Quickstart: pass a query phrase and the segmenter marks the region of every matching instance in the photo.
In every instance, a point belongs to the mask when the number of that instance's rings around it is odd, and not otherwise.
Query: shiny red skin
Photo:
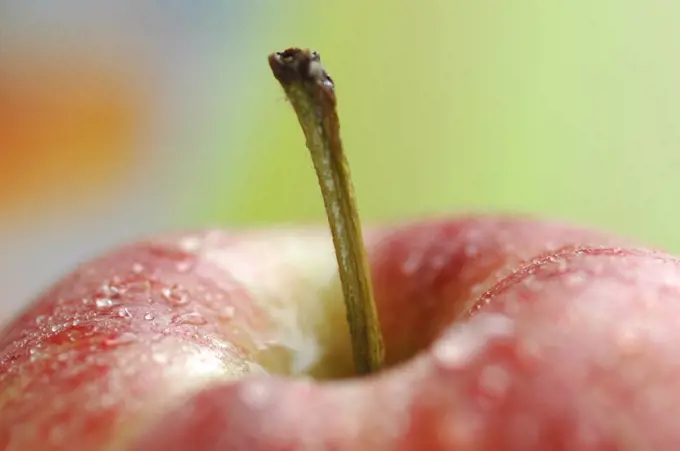
[[[221,381],[261,370],[255,362],[259,342],[267,340],[271,317],[254,301],[249,287],[238,283],[226,269],[205,258],[206,249],[228,249],[244,239],[242,233],[204,232],[195,235],[201,242],[200,248],[187,251],[181,235],[140,241],[87,263],[48,290],[0,335],[0,448],[10,450],[125,449],[125,444],[147,430],[169,408],[168,416],[136,449],[235,449],[274,450],[300,449],[301,440],[309,440],[308,424],[322,425],[315,432],[327,446],[318,449],[390,449],[444,449],[455,442],[460,449],[486,437],[475,449],[519,450],[501,425],[522,402],[531,403],[530,414],[546,412],[527,389],[554,380],[557,368],[569,375],[569,365],[563,368],[539,353],[532,374],[507,337],[484,345],[477,360],[454,372],[437,363],[436,344],[411,361],[372,379],[319,386],[268,378],[266,391],[273,393],[262,406],[243,401],[243,393],[257,378],[234,384]],[[367,242],[389,364],[402,362],[428,346],[454,323],[474,322],[474,312],[501,313],[526,326],[527,337],[539,326],[558,324],[564,309],[578,297],[564,286],[578,273],[587,272],[585,287],[604,284],[617,294],[616,315],[634,314],[647,299],[669,298],[666,315],[680,312],[679,276],[675,259],[649,251],[618,250],[625,240],[582,229],[527,219],[501,219],[481,217],[427,222],[377,229],[368,233]],[[467,405],[475,413],[469,386],[483,368],[495,360],[502,361],[517,384],[506,390],[493,415],[485,412],[477,435],[441,439],[441,418],[448,418]],[[361,419],[369,427],[371,418],[353,411],[346,399],[359,396],[368,413],[385,403],[385,419],[393,419],[390,402],[409,410],[409,426],[395,439],[367,431],[352,435],[342,431]],[[547,432],[529,445],[568,444],[572,411],[566,407],[547,421]],[[590,340],[608,341],[594,334],[573,337],[569,334],[583,326],[553,329],[567,338],[565,354],[576,341],[586,349],[568,364],[588,366]],[[560,379],[560,389],[577,396],[588,382],[580,379],[571,384]],[[658,277],[660,260],[669,268],[662,291]],[[275,425],[278,443],[257,430]],[[243,255],[243,265],[258,266],[259,255]],[[458,396],[454,409],[448,396],[431,393],[435,389]],[[517,299],[546,308],[517,307]],[[598,257],[606,260],[596,272],[592,266]],[[198,374],[187,374],[186,368],[208,368]],[[281,413],[301,420],[294,424],[281,418]],[[204,389],[185,404],[185,395]],[[317,235],[324,232],[305,230],[294,233]],[[532,290],[530,281],[539,280],[540,289]],[[659,433],[649,439],[673,440]],[[292,410],[293,399],[305,409]],[[599,451],[619,448],[595,447]]]

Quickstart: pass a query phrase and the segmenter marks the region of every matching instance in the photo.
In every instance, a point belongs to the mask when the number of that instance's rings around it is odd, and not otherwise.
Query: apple
[[[680,259],[598,231],[522,217],[476,216],[437,219],[361,230],[339,136],[334,84],[313,52],[291,49],[271,55],[269,63],[298,115],[320,182],[331,229],[207,230],[150,237],[125,245],[81,266],[46,291],[0,332],[0,449],[9,451],[154,450],[350,450],[601,451],[680,450],[680,433],[675,422],[680,410],[678,342],[680,338]]]
[[[86,264],[48,290],[5,330],[0,339],[0,445],[6,450],[120,449],[158,422],[159,427],[139,449],[304,449],[305,440],[337,440],[324,449],[364,449],[370,442],[388,449],[403,449],[404,443],[434,444],[445,428],[430,421],[433,416],[448,418],[453,441],[489,437],[502,418],[517,421],[539,434],[544,426],[556,428],[548,437],[568,444],[577,412],[606,423],[591,425],[596,438],[616,439],[611,408],[638,424],[638,433],[651,440],[668,411],[651,411],[643,402],[648,395],[672,397],[671,386],[657,385],[673,373],[672,342],[660,340],[676,330],[674,303],[664,299],[679,296],[680,271],[674,259],[649,251],[619,250],[622,240],[591,231],[531,219],[474,218],[432,221],[368,231],[367,243],[390,369],[372,377],[319,384],[257,376],[267,374],[325,379],[344,378],[352,374],[352,359],[331,239],[323,229],[240,232],[208,231],[152,238],[128,245]],[[391,439],[367,433],[389,425],[399,428],[406,413],[410,426]],[[576,396],[580,390],[602,391],[591,397]],[[466,421],[478,422],[479,435]],[[627,382],[625,369],[638,378]],[[589,380],[587,372],[598,372],[596,380]]]
[[[393,318],[385,330],[386,349],[397,349],[412,340],[421,341],[419,330],[429,331],[448,321],[443,333],[416,356],[374,376],[321,383],[277,377],[262,377],[204,387],[169,411],[131,450],[279,450],[413,450],[528,451],[551,450],[607,451],[674,450],[680,447],[677,419],[680,408],[678,341],[680,337],[680,260],[654,251],[594,246],[569,246],[520,263],[515,271],[498,280],[486,270],[499,267],[485,264],[487,251],[513,261],[518,255],[482,245],[483,253],[473,258],[465,254],[465,246],[481,244],[443,233],[436,242],[403,229],[402,241],[390,239],[373,249],[376,277],[389,282],[378,297],[380,312]],[[411,266],[396,249],[416,254],[416,273],[402,270]],[[477,282],[488,288],[480,297],[468,296]],[[548,231],[534,225],[524,224],[523,233]],[[421,232],[436,235],[441,229],[422,226]],[[568,233],[554,234],[556,241],[569,242]],[[479,237],[494,242],[493,228]],[[424,248],[417,245],[418,237],[431,243]],[[390,335],[390,326],[408,335]],[[521,244],[540,249],[540,241]]]

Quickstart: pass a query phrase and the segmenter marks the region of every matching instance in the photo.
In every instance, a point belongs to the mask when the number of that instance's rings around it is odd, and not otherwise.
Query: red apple
[[[330,236],[321,229],[238,232],[208,231],[153,238],[123,247],[84,265],[48,290],[0,335],[0,449],[9,450],[169,450],[404,450],[409,449],[540,450],[605,450],[680,449],[674,414],[680,409],[680,393],[674,383],[680,372],[674,344],[680,337],[680,261],[653,251],[617,248],[626,242],[592,231],[524,219],[498,219],[481,217],[380,228],[366,235],[389,369],[371,377],[312,383],[305,376],[327,379],[351,376],[352,362],[344,310]]]

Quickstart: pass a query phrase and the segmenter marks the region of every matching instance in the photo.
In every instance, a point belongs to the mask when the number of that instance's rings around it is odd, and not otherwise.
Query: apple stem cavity
[[[318,52],[296,48],[290,48],[282,52],[273,53],[269,57],[269,63],[275,77],[279,82],[295,111],[305,136],[318,179],[333,239],[346,308],[356,373],[362,375],[377,371],[382,365],[384,357],[384,346],[374,298],[370,272],[348,163],[344,153],[339,129],[334,82],[322,66]]]

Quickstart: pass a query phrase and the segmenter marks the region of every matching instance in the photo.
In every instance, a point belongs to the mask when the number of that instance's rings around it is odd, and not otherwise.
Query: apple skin
[[[680,410],[680,361],[677,346],[680,330],[680,260],[654,252],[590,247],[566,249],[528,263],[488,291],[462,320],[449,327],[430,348],[408,362],[370,378],[322,384],[278,378],[257,378],[205,388],[165,416],[131,451],[178,451],[183,449],[252,451],[348,450],[404,451],[408,450],[525,451],[554,450],[604,451],[677,450],[680,444],[677,420]]]
[[[488,290],[459,322],[449,327],[430,348],[409,362],[368,379],[323,384],[262,378],[205,388],[166,416],[134,449],[143,450],[219,449],[276,451],[293,450],[468,450],[483,451],[584,450],[589,451],[676,450],[680,444],[677,420],[680,409],[680,390],[676,387],[680,372],[677,345],[680,328],[680,260],[652,251],[594,247],[569,247],[530,261]]]
[[[679,449],[680,439],[671,424],[680,405],[680,393],[669,384],[680,375],[673,345],[680,315],[680,267],[676,259],[653,251],[620,249],[628,241],[593,231],[523,218],[470,217],[457,220],[435,220],[368,231],[367,244],[390,369],[367,379],[317,383],[266,375],[338,378],[351,375],[351,357],[336,266],[328,233],[321,228],[245,232],[205,231],[152,238],[127,245],[82,266],[47,291],[0,334],[0,450],[122,450],[141,436],[134,449],[249,449],[266,451],[296,449],[392,449],[558,450]]]

